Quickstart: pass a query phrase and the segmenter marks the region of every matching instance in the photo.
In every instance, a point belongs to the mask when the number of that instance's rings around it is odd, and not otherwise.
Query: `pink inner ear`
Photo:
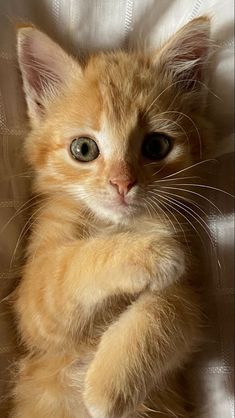
[[[202,40],[199,36],[198,43],[196,37],[194,41],[195,44],[184,45],[184,42],[175,52],[175,64],[173,61],[173,65],[179,65],[179,71],[176,71],[181,79],[186,77],[190,80],[192,84],[195,80],[202,81],[203,77],[203,67],[206,58],[208,54],[209,47],[206,41],[203,36],[204,44],[202,44]],[[180,77],[180,70],[182,70],[182,73]]]
[[[26,39],[22,51],[21,61],[27,81],[30,86],[40,97],[42,92],[52,83],[54,85],[61,81],[57,74],[53,72],[53,68],[50,68],[50,63],[44,62],[37,57],[31,49],[31,45],[28,39]]]
[[[67,57],[63,50],[46,35],[36,29],[30,28],[24,28],[19,31],[19,46],[18,50],[19,54],[19,61],[22,72],[23,78],[27,85],[28,94],[32,89],[39,99],[45,92],[47,88],[51,90],[59,84],[65,81],[65,73],[68,63]]]
[[[204,77],[204,67],[209,54],[210,43],[209,34],[210,24],[208,18],[199,18],[190,22],[172,37],[164,47],[160,58],[161,62],[161,65],[165,67],[165,71],[171,72],[172,74],[177,80],[182,81],[182,86],[188,90],[195,86],[199,87],[201,83],[196,83],[197,81],[201,82]]]

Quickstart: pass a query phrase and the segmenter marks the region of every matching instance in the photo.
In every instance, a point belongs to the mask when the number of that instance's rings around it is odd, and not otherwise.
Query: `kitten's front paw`
[[[85,402],[86,407],[88,411],[92,418],[123,418],[127,417],[127,412],[125,415],[125,412],[118,407],[114,401],[107,398],[107,394],[104,393],[102,396],[98,395],[95,390],[93,394],[91,390],[90,391],[86,391],[84,396]]]
[[[114,376],[110,381],[109,377],[104,373],[104,367],[100,371],[94,369],[88,372],[85,385],[85,390],[83,395],[86,407],[92,418],[123,418],[128,417],[131,411],[134,408],[131,396],[128,402],[128,396],[125,396],[125,387],[120,383],[120,388],[116,381]]]
[[[115,407],[113,408],[109,405],[101,405],[99,404],[95,405],[91,404],[88,402],[86,402],[86,406],[88,411],[92,418],[128,418],[130,413],[131,412],[121,412],[120,410],[118,411]]]
[[[92,418],[124,418],[129,416],[130,411],[124,401],[122,401],[109,393],[105,392],[101,393],[102,389],[97,387],[94,391],[90,388],[85,391],[84,398],[86,407],[88,411]]]

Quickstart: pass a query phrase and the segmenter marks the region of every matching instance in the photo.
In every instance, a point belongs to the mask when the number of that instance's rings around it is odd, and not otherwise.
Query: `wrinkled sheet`
[[[233,91],[234,63],[233,57],[234,39],[233,27],[234,23],[233,0],[196,0],[51,0],[1,0],[0,6],[0,250],[0,417],[5,418],[4,408],[7,398],[7,384],[12,379],[13,361],[15,354],[15,338],[14,327],[8,304],[2,300],[13,290],[19,278],[19,268],[24,235],[30,223],[28,214],[24,206],[19,213],[19,208],[29,198],[30,188],[30,176],[22,159],[22,142],[27,130],[25,107],[15,55],[15,43],[14,22],[19,21],[32,22],[59,41],[66,48],[76,54],[94,50],[131,46],[141,42],[146,46],[157,46],[178,28],[192,18],[204,13],[209,14],[212,18],[212,34],[218,45],[217,51],[211,63],[210,78],[209,108],[208,112],[214,120],[218,139],[218,147],[216,152],[218,164],[209,184],[231,191],[233,187],[234,175]],[[233,374],[234,306],[233,302],[234,290],[234,256],[233,251],[234,231],[233,202],[227,195],[220,193],[214,194],[208,189],[205,196],[213,198],[224,215],[220,217],[213,206],[208,203],[207,210],[209,214],[208,223],[212,233],[214,249],[208,250],[207,261],[211,271],[206,281],[206,299],[208,307],[208,315],[212,323],[206,330],[206,340],[202,353],[195,357],[190,373],[193,393],[200,409],[200,418],[234,418]],[[218,257],[222,265],[218,267]],[[28,220],[29,224],[22,230]]]

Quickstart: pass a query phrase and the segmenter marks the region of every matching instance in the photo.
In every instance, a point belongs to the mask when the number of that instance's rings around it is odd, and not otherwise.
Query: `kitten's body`
[[[184,29],[160,51],[155,59],[138,54],[118,52],[92,57],[84,70],[43,35],[30,28],[21,28],[19,42],[19,57],[33,129],[26,143],[27,156],[36,171],[35,191],[43,196],[37,213],[28,248],[28,256],[15,305],[21,336],[28,353],[21,361],[18,381],[15,390],[16,405],[13,418],[136,418],[140,416],[156,417],[189,416],[177,386],[177,373],[198,344],[201,322],[197,296],[191,284],[195,274],[195,267],[185,241],[181,226],[171,222],[166,213],[156,213],[149,205],[146,212],[144,196],[148,197],[153,179],[160,180],[200,160],[198,149],[208,145],[208,130],[203,122],[201,104],[203,100],[202,91],[189,83],[202,71],[186,64],[183,47],[185,41],[187,61],[203,62],[202,56],[207,54],[204,44],[208,41],[208,20],[202,17]],[[161,161],[152,165],[139,157],[142,137],[146,131],[164,131],[176,138],[166,163]],[[89,135],[98,141],[101,157],[90,163],[78,164],[69,157],[68,147],[73,136]],[[130,201],[124,204],[116,195],[113,185],[121,179],[131,181],[135,185],[127,195]],[[190,67],[190,72],[184,75],[190,85],[175,87],[184,80],[172,57],[178,43],[182,49],[178,53],[184,73]],[[43,42],[49,42],[46,57],[41,53]],[[52,48],[57,48],[56,59],[51,59]],[[197,46],[193,48],[192,36],[197,37]],[[198,144],[199,132],[195,125],[200,126],[200,144]],[[169,62],[172,67],[169,73],[166,69]],[[38,58],[36,67],[32,58]]]
[[[81,242],[75,241],[79,236],[79,228],[75,232],[74,221],[66,223],[65,214],[71,214],[68,203],[58,203],[50,202],[47,206],[32,235],[29,247],[29,263],[25,266],[24,279],[20,287],[16,310],[20,316],[21,334],[33,354],[22,360],[17,395],[19,399],[23,397],[26,404],[23,417],[44,417],[85,418],[90,416],[84,406],[83,396],[86,374],[97,350],[101,335],[106,332],[106,347],[97,365],[99,368],[93,377],[96,390],[102,390],[102,385],[107,378],[110,389],[115,373],[121,390],[134,404],[135,388],[138,388],[138,380],[144,380],[147,387],[151,374],[155,375],[158,388],[150,395],[152,402],[145,395],[140,400],[145,402],[138,409],[143,412],[147,407],[160,410],[159,416],[169,408],[175,413],[179,411],[186,414],[182,400],[171,383],[175,378],[173,371],[183,364],[199,339],[199,312],[196,296],[182,276],[182,283],[173,283],[165,290],[140,292],[145,286],[142,269],[152,268],[148,253],[152,259],[154,248],[147,248],[159,239],[159,252],[164,252],[164,238],[171,235],[174,243],[173,232],[156,221],[151,224],[148,219],[142,219],[141,225],[113,228],[108,233],[102,228],[92,232],[92,240],[102,238],[102,253],[97,240],[93,249],[91,243],[82,256],[83,267],[79,257],[76,261]],[[131,376],[129,384],[125,384],[119,374],[125,365],[127,375],[134,359],[136,345],[142,345],[139,349],[144,358],[135,360],[135,375]],[[80,268],[84,268],[88,277],[75,282],[73,278]],[[68,283],[64,278],[65,264],[69,264]],[[95,284],[90,274],[100,278]],[[106,416],[95,411],[94,416]],[[171,371],[171,377],[167,378],[167,370]],[[134,280],[131,279],[132,269],[134,268]],[[139,415],[130,413],[127,418]],[[55,226],[52,230],[51,222],[52,218]],[[141,388],[141,396],[146,391]],[[21,403],[20,414],[24,410]],[[61,244],[60,255],[57,249]],[[104,278],[99,274],[105,271]],[[183,263],[179,254],[179,263]],[[85,225],[81,225],[82,233]]]

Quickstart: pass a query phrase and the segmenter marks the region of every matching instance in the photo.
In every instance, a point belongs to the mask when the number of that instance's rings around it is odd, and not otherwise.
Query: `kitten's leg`
[[[189,289],[180,284],[171,286],[161,293],[145,292],[121,316],[103,335],[97,352],[87,374],[86,379],[84,397],[87,406],[93,418],[124,418],[148,397],[149,393],[155,385],[161,387],[162,379],[182,365],[198,341],[199,337],[200,314],[194,293]]]
[[[27,357],[21,360],[19,369],[19,373],[16,386],[14,390],[15,405],[14,409],[10,415],[10,418],[90,418],[90,415],[85,407],[82,397],[81,391],[81,387],[83,383],[84,371],[78,367],[78,361],[76,357],[67,355],[65,356],[54,353],[43,355],[36,357]]]

